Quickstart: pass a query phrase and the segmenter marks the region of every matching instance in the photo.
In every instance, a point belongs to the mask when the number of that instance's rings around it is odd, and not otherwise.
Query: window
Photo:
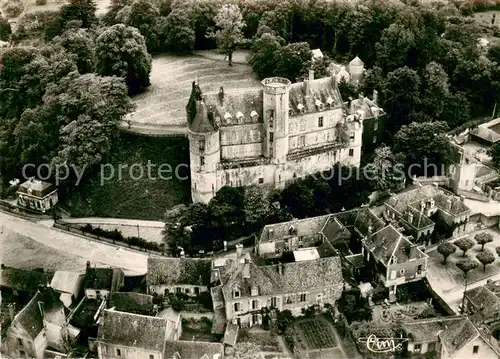
[[[419,276],[422,272],[423,267],[422,265],[418,265],[417,269],[417,273]]]
[[[354,156],[354,149],[349,149],[349,156],[352,157]]]
[[[190,289],[188,288],[186,288],[185,291],[186,294],[190,294]]]
[[[421,344],[414,344],[414,350],[412,351],[416,352],[420,352],[421,350]]]
[[[273,128],[273,122],[274,122],[272,118],[270,118],[269,121],[269,128]]]
[[[204,156],[200,156],[200,166],[204,166],[205,164],[205,160]]]
[[[274,110],[270,109],[272,110],[269,110],[269,118],[272,119],[274,118]]]
[[[355,139],[355,133],[356,132],[352,131],[350,133],[350,140],[352,143]]]
[[[263,184],[264,183],[264,179],[263,178],[259,178],[259,184]]]
[[[376,121],[375,120],[373,129],[376,131],[378,130],[378,121]]]
[[[479,347],[478,345],[474,345],[473,348],[473,354],[477,354],[479,351]]]
[[[154,359],[154,355],[152,354],[150,354],[149,357],[149,359]]]
[[[377,136],[374,136],[373,139],[373,140],[374,145],[377,141]]]
[[[300,131],[305,131],[306,127],[305,120],[302,119],[300,123]]]
[[[405,271],[405,270],[403,267],[400,271],[400,274],[403,275],[404,275]]]
[[[435,343],[429,343],[428,346],[428,350],[426,351],[430,352],[434,352],[436,348],[435,349],[436,345]]]
[[[235,289],[234,292],[234,298],[238,298],[240,297],[240,293],[239,289]]]
[[[258,309],[258,301],[256,300],[252,300],[252,308],[253,310]]]
[[[271,300],[271,306],[273,307],[277,307],[277,299],[276,297],[272,297]]]
[[[25,358],[26,356],[26,355],[25,351],[21,350],[20,349],[19,354],[21,358]]]
[[[323,127],[323,116],[322,116],[318,118],[318,127]]]
[[[304,147],[305,145],[305,135],[301,135],[299,138],[299,145],[300,147]]]
[[[204,151],[205,149],[205,139],[201,139],[200,141],[199,139],[199,149],[200,151]]]
[[[257,314],[253,314],[252,317],[252,322],[254,325],[258,324],[259,320],[259,315]]]
[[[200,288],[199,287],[195,287],[194,290],[194,292],[196,295],[200,293]]]
[[[274,134],[275,133],[271,132],[269,134],[269,141],[272,142],[273,142],[274,138]]]
[[[117,348],[116,351],[116,356],[121,356],[121,350]]]
[[[20,344],[22,347],[23,343],[21,338],[17,338],[17,342],[19,346]]]
[[[234,303],[233,306],[234,312],[239,312],[240,310],[240,303]]]
[[[176,288],[176,293],[181,293],[181,288],[179,287]]]
[[[306,300],[306,294],[304,293],[302,294],[300,294],[300,302],[305,302]]]

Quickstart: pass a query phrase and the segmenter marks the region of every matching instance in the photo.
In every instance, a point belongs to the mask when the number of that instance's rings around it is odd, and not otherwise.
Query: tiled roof
[[[223,285],[223,293],[226,298],[230,298],[232,291],[235,286],[240,286],[241,297],[250,296],[252,287],[257,287],[259,291],[259,295],[269,295],[283,293],[294,293],[319,288],[343,285],[343,280],[341,268],[341,262],[339,257],[328,257],[315,260],[296,262],[265,266],[258,266],[251,261],[248,263],[239,263],[238,267],[232,275],[227,283]],[[279,266],[282,266],[282,274],[279,273]],[[245,277],[244,272],[250,273]]]
[[[30,194],[34,196],[42,198],[56,189],[56,187],[50,183],[38,180],[29,180],[19,185],[18,192]]]
[[[486,310],[493,309],[494,311],[497,307],[500,311],[500,297],[496,295],[489,289],[485,286],[480,286],[469,290],[464,294],[476,308],[483,308]]]
[[[205,354],[209,359],[213,359],[215,354],[220,354],[221,359],[224,353],[224,348],[222,343],[205,342],[195,341],[166,341],[165,351],[164,355],[165,359],[179,358],[182,359],[201,359]],[[174,355],[178,352],[178,356]]]
[[[478,126],[480,127],[478,127],[471,131],[471,134],[478,137],[491,143],[496,143],[496,142],[500,141],[500,135],[496,132],[492,130],[489,128]]]
[[[364,97],[363,98],[353,99],[355,100],[351,101],[350,112],[352,114],[354,114],[360,111],[363,113],[364,119],[369,119],[375,117],[371,107],[375,107],[379,108],[369,99]],[[384,113],[382,109],[380,109],[380,113]]]
[[[211,288],[211,295],[213,302],[219,302],[223,301],[224,298],[223,297],[222,289],[220,286],[216,286]]]
[[[430,226],[434,224],[434,222],[426,216],[420,211],[412,207],[408,207],[407,210],[402,215],[401,219],[410,224],[414,227],[418,229],[424,228],[428,226]],[[411,212],[411,217],[410,215]]]
[[[440,193],[440,189],[439,189],[432,185],[429,185],[417,188],[391,196],[391,198],[385,203],[387,204],[395,209],[402,214],[406,210],[407,206],[413,204],[418,204],[421,200],[427,201],[435,196]]]
[[[222,307],[214,309],[214,313],[212,325],[212,333],[219,334],[224,334],[225,330],[226,322],[226,318],[225,307],[222,306]]]
[[[97,268],[91,267],[86,270],[84,281],[84,289],[90,289],[103,290],[116,291],[120,289],[123,285],[124,279],[124,275],[122,269],[112,268]]]
[[[39,285],[47,285],[50,281],[50,275],[42,272],[21,269],[10,267],[3,267],[0,271],[0,286],[11,288],[15,290],[31,293],[37,292]]]
[[[290,221],[267,225],[263,228],[261,236],[261,241],[265,242],[269,241],[270,235],[270,230],[272,229],[274,239],[281,239],[293,236],[304,236],[308,235],[319,234],[329,219],[330,215],[325,215],[321,216],[313,217],[297,220]],[[290,234],[289,230],[292,226],[296,230],[296,234]]]
[[[500,280],[496,280],[498,281],[492,281],[486,284],[485,287],[493,293],[498,297],[500,298]]]
[[[348,256],[345,257],[346,261],[347,261],[353,265],[353,267],[357,269],[362,268],[364,267],[365,263],[363,256],[361,253],[357,253],[359,254],[356,254]]]
[[[289,106],[292,111],[292,115],[297,114],[297,106],[301,103],[305,108],[305,113],[319,112],[316,106],[316,100],[320,100],[323,104],[327,104],[327,99],[331,98],[333,101],[331,106],[335,108],[344,105],[339,91],[332,77],[326,77],[309,81],[308,85],[309,89],[309,93],[306,93],[306,87],[305,83],[295,83],[290,86],[289,97]],[[324,108],[328,109],[328,105]]]
[[[183,258],[161,257],[151,256],[148,259],[148,271],[146,277],[148,285],[193,285],[208,286],[210,282],[211,260],[208,259]]]
[[[227,323],[227,324],[223,340],[223,343],[227,345],[234,346],[236,343],[239,328],[238,325],[231,323]]]
[[[331,242],[343,237],[345,235],[349,235],[350,237],[350,233],[348,229],[342,224],[340,222],[336,217],[337,216],[329,216],[329,217],[324,226],[322,230],[322,234],[323,233],[327,239],[327,240]]]
[[[372,233],[373,233],[383,228],[385,224],[379,217],[375,215],[371,209],[367,208],[361,208],[356,210],[357,212],[357,216],[353,226],[363,235],[368,235],[368,227],[371,226],[372,228]]]
[[[447,196],[443,194],[437,194],[434,198],[438,207],[452,214],[452,215],[456,215],[460,214],[469,210],[469,209],[461,200],[461,199],[454,196]],[[451,203],[448,202],[450,199]]]
[[[232,90],[232,91],[224,94],[223,102],[221,104],[219,93],[209,93],[203,96],[209,112],[213,113],[216,121],[220,121],[221,126],[236,124],[262,122],[263,116],[263,90],[260,88],[242,91]],[[251,115],[254,110],[258,114],[258,119],[253,119]],[[226,112],[231,115],[231,119],[227,122],[225,119]],[[238,121],[237,116],[240,111],[244,118]]]
[[[442,332],[439,335],[441,339],[442,343],[450,357],[470,342],[479,336],[479,333],[475,327],[470,320],[464,317],[460,320],[454,321],[447,323],[447,328]]]
[[[109,310],[104,310],[103,315],[100,321],[98,331],[97,340],[107,343],[132,347],[155,351],[163,352],[167,336],[168,319],[165,318],[141,315]]]
[[[110,302],[110,306],[115,308],[115,310],[132,313],[138,314],[151,315],[153,308],[153,296],[139,293],[129,292],[116,292],[111,295]]]
[[[81,280],[85,274],[81,273],[68,271],[56,271],[49,286],[58,291],[66,293],[77,294],[79,290],[79,286],[82,282]]]

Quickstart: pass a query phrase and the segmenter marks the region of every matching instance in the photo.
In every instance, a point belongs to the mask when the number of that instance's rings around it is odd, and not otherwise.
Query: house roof
[[[216,122],[218,122],[222,126],[234,124],[238,124],[262,122],[263,116],[263,92],[262,88],[253,88],[242,91],[240,90],[231,90],[231,92],[225,93],[222,103],[221,102],[219,93],[209,93],[203,96],[209,113],[213,113]],[[226,113],[232,116],[229,120],[225,118]],[[253,118],[252,114],[254,111],[258,116],[257,118]],[[239,120],[237,114],[240,113],[244,116]]]
[[[364,64],[362,60],[361,60],[357,55],[354,59],[349,62],[349,65],[354,66],[363,66]]]
[[[214,309],[214,313],[211,332],[217,334],[224,334],[225,332],[225,328],[227,320],[226,319],[225,306],[220,306],[222,307],[216,308]]]
[[[465,292],[465,295],[470,302],[477,308],[483,308],[486,310],[500,310],[500,296],[498,296],[493,292],[486,286],[480,286],[469,290]]]
[[[498,281],[492,281],[486,284],[485,287],[486,288],[496,295],[496,296],[500,298],[500,280],[496,280]]]
[[[331,106],[335,108],[343,105],[343,102],[340,93],[334,80],[332,77],[326,77],[312,80],[308,82],[307,86],[309,90],[307,92],[305,82],[291,84],[289,94],[289,107],[292,111],[292,117],[296,114],[298,105],[301,104],[305,107],[305,113],[320,112],[315,104],[317,99],[325,105],[330,97],[333,101]]]
[[[56,271],[51,281],[50,286],[54,289],[60,292],[68,293],[73,294],[77,294],[80,289],[79,287],[85,274],[76,272],[66,271]]]
[[[211,259],[183,258],[161,257],[151,256],[148,259],[148,271],[146,277],[147,285],[191,285],[208,286],[210,283]]]
[[[448,196],[444,194],[437,194],[434,198],[438,207],[447,212],[451,214],[456,215],[463,213],[470,209],[464,204],[460,198],[453,196]]]
[[[312,52],[312,57],[318,59],[323,57],[323,55],[322,51],[318,48],[319,49],[314,49],[310,52]]]
[[[42,181],[35,179],[30,179],[20,185],[18,189],[18,192],[32,195],[36,197],[42,198],[57,189],[56,187],[50,183]]]
[[[46,273],[10,267],[3,267],[0,271],[0,286],[11,288],[15,290],[31,293],[37,292],[39,285],[47,285],[50,281],[50,275]]]
[[[439,334],[443,345],[450,356],[462,349],[466,345],[470,342],[478,337],[479,333],[475,327],[470,320],[465,317],[460,320],[454,321],[447,323],[447,327],[444,331]]]
[[[414,227],[418,229],[424,228],[428,226],[434,225],[434,222],[420,211],[419,211],[413,207],[408,207],[406,211],[404,212],[400,218]]]
[[[322,216],[312,217],[303,219],[266,225],[263,229],[260,237],[261,242],[265,242],[297,236],[305,236],[317,234],[320,234],[331,215],[324,215]],[[295,234],[290,234],[290,228],[295,229]]]
[[[347,261],[353,265],[353,267],[357,269],[362,268],[365,266],[365,262],[363,256],[363,254],[359,253],[357,254],[355,254],[348,256],[345,257],[346,261]]]
[[[84,280],[84,289],[108,290],[113,292],[119,290],[123,286],[124,278],[124,274],[121,269],[113,268],[87,268],[85,275]]]
[[[115,292],[111,294],[110,302],[110,306],[115,308],[115,310],[125,312],[133,313],[138,314],[151,315],[153,310],[153,296],[139,293],[129,292]]]
[[[259,266],[254,263],[253,259],[246,263],[237,263],[239,264],[232,273],[227,283],[223,284],[223,293],[225,298],[231,298],[233,288],[238,286],[242,297],[251,296],[251,287],[257,287],[259,291],[259,295],[269,295],[283,293],[295,293],[320,288],[336,286],[343,286],[343,280],[341,268],[341,262],[339,257],[328,257],[315,260],[287,263],[275,265]],[[279,273],[281,265],[281,274]]]
[[[216,125],[213,120],[209,116],[207,107],[204,101],[196,101],[196,113],[194,118],[189,128],[192,132],[201,133],[207,133],[216,131]]]
[[[166,347],[164,357],[167,359],[177,358],[184,359],[201,359],[205,354],[209,359],[213,359],[216,354],[219,354],[221,359],[224,353],[224,347],[222,343],[207,342],[195,341],[186,341],[179,340],[175,341],[166,341]],[[178,356],[174,356],[177,352]]]
[[[167,338],[168,320],[167,318],[149,316],[110,310],[104,310],[103,315],[99,323],[97,340],[107,343],[132,347],[148,350],[163,352]]]
[[[239,329],[238,325],[234,324],[230,322],[230,323],[227,324],[223,340],[223,343],[227,345],[234,346],[236,343],[237,338]]]
[[[15,317],[12,324],[13,326],[17,323],[23,327],[27,332],[29,336],[33,339],[37,336],[44,327],[43,320],[43,315],[40,306],[42,306],[44,311],[48,313],[54,310],[59,310],[64,304],[60,301],[57,293],[49,287],[45,287],[36,293],[34,297],[30,301]]]

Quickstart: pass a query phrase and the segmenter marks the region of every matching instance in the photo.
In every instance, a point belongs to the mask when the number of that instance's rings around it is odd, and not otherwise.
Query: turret
[[[351,76],[351,81],[356,84],[360,82],[363,76],[364,70],[364,64],[361,59],[357,56],[349,63],[349,72]]]

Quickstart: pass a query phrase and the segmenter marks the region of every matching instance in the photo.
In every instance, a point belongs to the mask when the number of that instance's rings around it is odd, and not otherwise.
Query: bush
[[[45,5],[47,4],[47,0],[35,0],[35,4],[38,5]]]
[[[295,334],[292,328],[288,328],[285,332],[284,334],[284,338],[286,343],[292,352],[292,354],[295,350],[296,345]]]
[[[8,41],[12,32],[11,26],[7,19],[0,15],[0,40],[3,41]]]
[[[5,15],[9,18],[13,18],[17,17],[22,13],[24,9],[24,5],[20,2],[17,2],[11,1],[4,6],[3,11]]]
[[[85,226],[81,227],[81,229],[84,233],[88,233],[115,241],[126,243],[129,247],[133,246],[149,250],[161,252],[162,251],[161,244],[153,242],[149,242],[142,238],[134,236],[130,237],[124,237],[122,233],[118,229],[110,230],[105,230],[99,227],[94,227],[90,224],[86,224]]]
[[[382,301],[387,298],[388,298],[389,294],[389,289],[385,287],[379,286],[373,289],[373,291],[372,298],[373,302],[378,302]]]

